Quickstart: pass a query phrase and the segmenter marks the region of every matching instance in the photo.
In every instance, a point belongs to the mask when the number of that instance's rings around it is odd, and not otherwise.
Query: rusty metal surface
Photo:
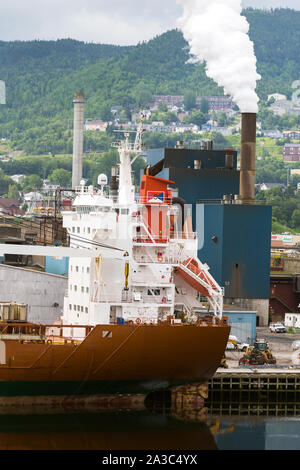
[[[253,203],[255,196],[255,166],[256,144],[256,113],[242,113],[241,142],[241,150],[240,173],[240,195],[243,203]]]
[[[146,381],[158,379],[170,381],[207,380],[215,373],[226,346],[230,327],[223,325],[178,326],[164,325],[153,326],[139,325],[112,325],[102,326],[98,325],[80,344],[56,344],[22,343],[18,341],[4,341],[6,349],[6,359],[4,364],[0,365],[0,380],[12,382],[19,381],[29,382],[104,381]],[[109,337],[104,337],[103,332],[108,330],[113,334]]]

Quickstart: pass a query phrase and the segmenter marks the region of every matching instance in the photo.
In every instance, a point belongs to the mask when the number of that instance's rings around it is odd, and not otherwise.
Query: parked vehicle
[[[300,340],[297,340],[293,342],[292,345],[292,349],[295,350],[300,349]]]
[[[273,323],[275,324],[270,324],[270,326],[269,328],[271,332],[278,333],[286,333],[286,327],[281,323]]]
[[[241,342],[236,336],[230,335],[229,338],[226,348],[226,350],[233,350],[242,351],[246,351],[249,346],[249,344],[247,343],[241,343]]]

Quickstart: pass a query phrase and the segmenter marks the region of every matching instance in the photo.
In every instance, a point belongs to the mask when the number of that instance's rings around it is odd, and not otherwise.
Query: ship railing
[[[242,200],[239,198],[235,198],[230,195],[230,196],[226,197],[226,196],[222,199],[204,199],[196,200],[196,204],[205,204],[226,205],[242,205],[240,204],[247,205],[252,205],[250,204],[257,205],[267,205],[267,202],[264,200],[252,199],[246,200]]]
[[[154,295],[144,295],[139,292],[135,292],[123,291],[121,297],[115,298],[106,295],[98,294],[92,298],[92,302],[107,303],[119,304],[121,303],[135,303],[138,307],[139,303],[148,304],[169,305],[172,304],[172,300],[168,299],[167,296],[161,295],[157,296],[153,294]],[[134,283],[137,287],[144,287],[146,281],[144,281],[139,284],[138,282]],[[167,287],[169,283],[169,279],[166,283]],[[150,278],[149,281],[150,284]]]
[[[156,244],[166,244],[176,241],[180,242],[186,240],[197,240],[197,233],[176,232],[170,233],[164,236],[160,234],[151,234],[147,235],[133,234],[133,243]]]
[[[75,189],[76,194],[94,194],[94,189],[91,189],[94,187],[84,186],[77,186]]]
[[[157,296],[157,297],[153,295],[154,296],[143,296],[141,297],[141,301],[146,304],[151,304],[164,305],[169,306],[167,305],[172,305],[172,300],[167,299],[167,297],[159,296]],[[137,302],[138,304],[138,301]]]
[[[136,145],[137,144],[125,141],[118,141],[114,142],[110,145],[114,148],[121,149],[128,152],[138,152],[139,150]],[[124,132],[126,132],[125,130]]]

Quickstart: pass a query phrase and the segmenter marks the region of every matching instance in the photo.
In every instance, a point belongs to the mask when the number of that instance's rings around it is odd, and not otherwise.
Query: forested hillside
[[[0,80],[6,81],[7,95],[7,104],[0,107],[0,135],[11,139],[15,148],[25,150],[29,153],[70,152],[72,141],[72,99],[74,92],[84,91],[86,98],[86,118],[99,118],[113,105],[122,105],[125,109],[130,105],[143,106],[153,94],[182,94],[191,89],[202,95],[223,93],[215,83],[206,77],[204,66],[186,63],[189,57],[187,45],[179,31],[173,30],[151,40],[132,47],[123,47],[84,43],[72,40],[16,42],[0,42]],[[258,61],[258,71],[263,75],[257,89],[261,99],[265,100],[269,93],[280,92],[290,96],[292,92],[291,83],[300,78],[300,11],[281,9],[270,11],[248,9],[244,12],[250,23],[250,35],[254,43]]]

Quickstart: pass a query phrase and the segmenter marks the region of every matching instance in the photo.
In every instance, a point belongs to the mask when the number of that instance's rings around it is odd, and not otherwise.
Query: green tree
[[[72,179],[72,174],[70,171],[60,168],[55,170],[48,176],[50,181],[59,185],[62,187],[67,187],[65,188],[71,187]]]
[[[20,198],[19,190],[18,189],[16,185],[9,185],[7,196],[9,198],[11,198],[19,200]]]
[[[188,121],[191,123],[196,125],[200,127],[207,121],[207,117],[203,112],[199,111],[195,111],[188,117]]]
[[[184,106],[186,111],[189,111],[195,108],[196,106],[196,94],[192,91],[187,91],[184,96]]]
[[[208,114],[209,109],[209,105],[208,101],[204,98],[202,98],[201,101],[200,107],[200,111],[204,114]]]
[[[14,181],[6,175],[4,174],[3,170],[0,169],[0,195],[6,194],[8,192],[9,186],[14,184]]]
[[[300,211],[299,209],[295,209],[292,214],[291,220],[292,222],[293,227],[300,227]]]
[[[143,82],[139,84],[135,92],[135,98],[136,104],[140,107],[144,107],[144,106],[152,101],[152,93],[144,82]]]
[[[26,191],[31,191],[41,189],[43,185],[43,181],[41,177],[40,176],[36,174],[33,174],[26,177],[23,182],[23,190]]]
[[[101,108],[100,112],[100,116],[103,121],[108,122],[112,121],[113,117],[111,110],[111,106],[108,104],[104,104]]]
[[[168,108],[166,104],[162,102],[159,102],[157,107],[158,111],[158,112],[163,113],[164,113],[168,112]]]

